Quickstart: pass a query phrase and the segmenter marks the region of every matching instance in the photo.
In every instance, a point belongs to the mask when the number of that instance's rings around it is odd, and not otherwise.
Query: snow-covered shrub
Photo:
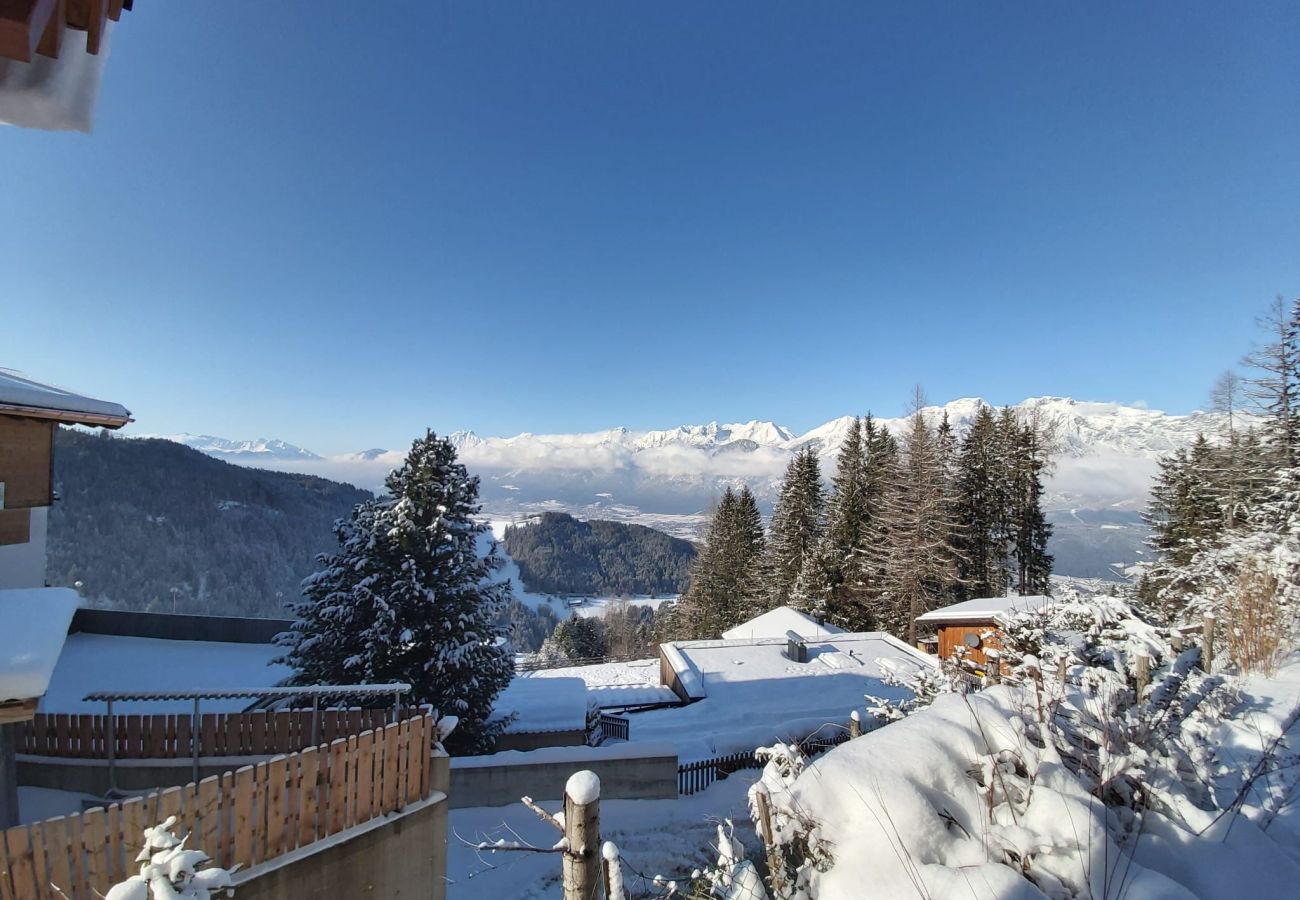
[[[1279,596],[1281,590],[1276,573],[1249,565],[1240,572],[1236,591],[1229,593],[1223,605],[1223,615],[1228,654],[1235,665],[1242,671],[1270,674],[1276,670],[1287,629]]]
[[[912,695],[904,700],[893,700],[869,694],[864,696],[868,703],[867,711],[880,725],[895,721],[931,704],[937,696],[952,692],[963,693],[970,688],[971,680],[959,661],[942,660],[937,667],[925,667],[903,674],[887,669],[882,670],[881,681],[889,686],[906,688]]]
[[[1006,683],[972,695],[940,691],[925,708],[841,746],[809,765],[777,752],[750,798],[765,794],[784,861],[772,892],[781,900],[816,898],[955,897],[1186,897],[1187,864],[1176,856],[1184,845],[1214,834],[1219,841],[1245,795],[1263,795],[1260,817],[1284,805],[1297,788],[1282,775],[1268,792],[1255,787],[1261,772],[1284,773],[1289,763],[1277,756],[1288,719],[1275,723],[1259,738],[1260,765],[1245,768],[1233,756],[1243,743],[1240,729],[1225,743],[1231,715],[1242,706],[1234,683],[1201,672],[1196,648],[1175,653],[1161,630],[1144,621],[1119,597],[1076,598],[1008,622],[1003,644],[1011,672]],[[1138,671],[1148,672],[1149,685],[1138,695]]]
[[[228,870],[217,867],[207,867],[211,860],[202,850],[184,848],[186,838],[179,838],[171,831],[178,819],[173,815],[159,825],[144,829],[144,845],[135,860],[141,864],[139,873],[112,887],[105,896],[105,900],[204,900],[221,895],[229,897],[234,895],[231,878],[238,866]]]

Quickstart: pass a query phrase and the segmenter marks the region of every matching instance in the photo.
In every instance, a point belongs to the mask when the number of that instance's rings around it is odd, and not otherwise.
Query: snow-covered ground
[[[747,842],[753,856],[758,850],[746,803],[746,792],[759,772],[738,772],[695,795],[674,800],[603,800],[600,809],[601,837],[619,845],[630,896],[663,894],[641,881],[638,872],[652,879],[656,874],[678,881],[684,895],[691,871],[716,861],[717,824],[724,818],[734,819],[736,836]],[[449,816],[448,867],[448,900],[561,898],[560,857],[556,854],[478,851],[470,845],[483,841],[522,841],[545,847],[551,847],[560,835],[520,803],[504,807],[452,809]],[[560,809],[560,802],[541,804],[552,812]]]

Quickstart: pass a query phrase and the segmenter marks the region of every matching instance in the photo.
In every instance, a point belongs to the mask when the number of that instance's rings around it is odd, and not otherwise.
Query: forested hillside
[[[531,524],[507,527],[503,543],[511,558],[517,563],[525,588],[530,591],[555,594],[595,594],[604,595],[680,593],[684,588],[696,550],[691,543],[645,526],[598,520],[580,521],[567,514],[547,512]]]
[[[171,441],[124,439],[61,429],[56,442],[55,479],[59,498],[50,514],[48,581],[56,586],[83,582],[82,593],[98,604],[126,608],[196,613],[283,616],[282,602],[299,594],[301,580],[315,568],[315,555],[336,548],[332,524],[371,494],[353,487],[313,476],[273,472],[234,466]]]

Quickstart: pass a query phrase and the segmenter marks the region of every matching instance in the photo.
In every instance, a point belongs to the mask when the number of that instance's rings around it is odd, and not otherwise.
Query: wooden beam
[[[0,56],[30,63],[56,6],[56,0],[0,0]]]
[[[57,0],[55,11],[48,22],[37,47],[37,53],[48,57],[57,58],[61,50],[63,34],[66,26],[67,0]]]
[[[8,724],[32,720],[35,716],[39,697],[7,703],[0,704],[0,724]]]
[[[107,25],[107,0],[89,0],[90,12],[87,33],[87,52],[94,55],[98,54]]]
[[[123,7],[123,0],[109,0],[107,14],[109,19],[113,21],[119,21]]]

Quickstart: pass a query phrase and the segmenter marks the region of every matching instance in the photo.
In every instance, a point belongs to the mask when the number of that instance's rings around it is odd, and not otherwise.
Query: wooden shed
[[[960,647],[965,647],[965,658],[981,666],[987,662],[987,650],[1000,650],[999,635],[999,618],[1010,613],[1043,609],[1053,601],[1048,596],[1009,596],[992,598],[977,598],[927,612],[917,618],[918,628],[934,628],[937,633],[937,655],[944,659],[952,658]]]

